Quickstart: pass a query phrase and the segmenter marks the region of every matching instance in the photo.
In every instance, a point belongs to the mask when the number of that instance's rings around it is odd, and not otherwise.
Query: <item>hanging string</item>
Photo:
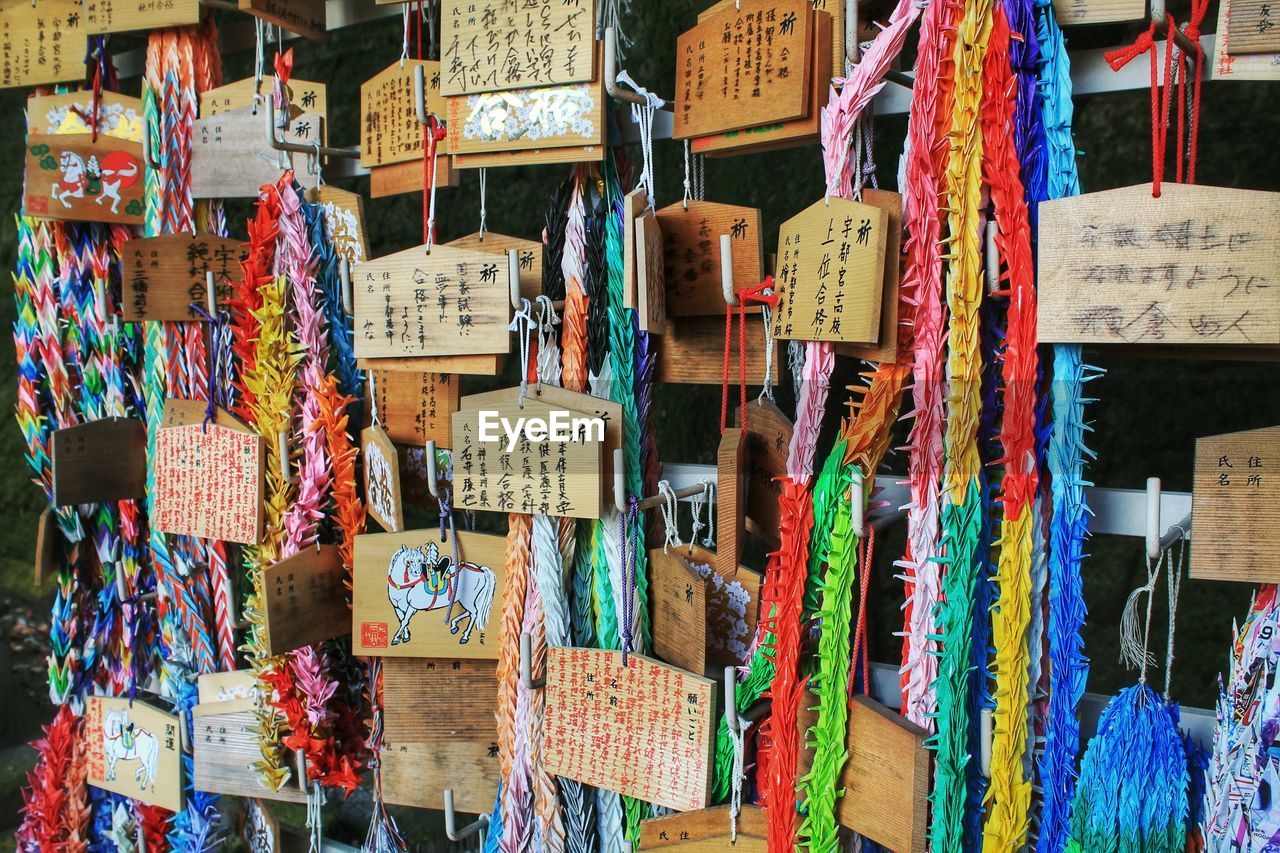
[[[664,500],[660,506],[663,517],[665,532],[664,553],[668,553],[671,546],[679,547],[683,545],[678,528],[678,500],[669,481],[664,479],[658,482],[658,496]]]
[[[521,365],[519,406],[523,408],[526,400],[529,383],[529,364],[531,341],[536,324],[532,316],[532,310],[530,300],[522,298],[520,310],[516,311],[508,330],[517,333],[520,351]]]
[[[370,370],[368,373],[368,389],[370,401],[370,406],[371,422],[376,425],[380,423],[377,400],[376,385],[376,371]]]
[[[683,144],[683,165],[684,169],[683,190],[683,198],[682,203],[685,210],[688,210],[688,204],[692,197],[692,189],[690,159],[690,142],[687,138]]]
[[[869,523],[864,523],[864,536],[861,542],[861,552],[858,562],[860,570],[860,594],[853,646],[851,650],[851,657],[856,670],[860,667],[861,679],[855,678],[849,679],[849,690],[851,697],[860,682],[863,695],[870,692],[870,669],[867,618],[870,588],[869,584],[875,548],[875,528]]]
[[[758,305],[773,309],[777,303],[772,276],[768,276],[763,283],[737,291],[738,306],[726,305],[722,382],[721,418],[720,425],[722,435],[728,423],[729,374],[733,317],[735,310],[738,317],[738,338],[739,390],[741,418],[741,428],[746,429],[748,413],[747,403],[745,318],[747,308],[752,305]],[[772,358],[766,354],[766,377],[770,376],[772,368]],[[766,342],[771,341],[771,333],[766,322]],[[767,386],[771,388],[771,382],[766,378]],[[773,348],[767,345],[767,352]]]
[[[706,157],[702,154],[696,154],[694,158],[694,199],[700,201],[705,200],[705,165]]]
[[[644,99],[644,104],[631,104],[631,114],[639,130],[642,159],[642,172],[636,180],[636,186],[645,189],[649,210],[655,207],[655,195],[653,153],[653,124],[656,113],[664,103],[662,99],[635,82],[626,71],[620,71],[617,75],[617,82],[627,85]],[[688,154],[688,143],[686,139],[686,159]]]
[[[399,62],[399,65],[402,69],[409,58],[410,32],[410,3],[405,2],[402,7],[402,51]]]
[[[1171,681],[1174,656],[1177,609],[1182,578],[1186,571],[1188,550],[1186,544],[1187,531],[1178,526],[1181,536],[1170,549],[1177,548],[1179,553],[1171,559],[1168,577],[1168,629],[1165,668],[1165,681],[1163,694],[1167,703],[1171,698]]]
[[[1145,685],[1148,667],[1154,663],[1148,649],[1154,590],[1162,568],[1169,554],[1167,549],[1154,558],[1147,558],[1147,583],[1133,590],[1127,600],[1122,613],[1120,628],[1121,632],[1120,661],[1130,668],[1140,668],[1139,682]],[[1139,630],[1139,598],[1146,594],[1146,609],[1143,627]]]
[[[436,115],[429,115],[427,124],[423,126],[423,146],[424,150],[423,171],[423,241],[429,254],[435,237],[437,151],[439,142],[443,140],[446,132]]]
[[[717,485],[715,481],[709,480],[704,482],[703,497],[707,515],[707,522],[705,526],[707,533],[703,540],[703,546],[713,549],[716,545],[716,519]]]
[[[642,533],[639,517],[638,499],[634,494],[628,496],[628,511],[621,517],[621,540],[623,583],[623,607],[621,631],[621,646],[623,667],[628,665],[628,657],[633,648],[633,614],[635,603],[637,541]]]
[[[702,490],[696,495],[690,498],[691,514],[692,523],[691,530],[691,544],[697,542],[699,533],[704,527],[701,517],[703,509],[706,504],[708,497],[708,493],[706,488],[708,481],[704,481]]]
[[[556,327],[561,323],[551,298],[543,294],[535,298],[540,310],[538,325],[537,378],[539,390],[544,382],[558,387],[561,383],[561,373],[560,350],[556,335]]]
[[[1172,14],[1166,14],[1166,32],[1171,34],[1165,41],[1164,86],[1162,93],[1157,57],[1158,47],[1155,41],[1156,25],[1154,20],[1131,46],[1107,52],[1104,57],[1113,70],[1118,71],[1139,55],[1145,53],[1149,54],[1150,72],[1152,155],[1152,196],[1159,199],[1164,175],[1170,103],[1170,85],[1174,44],[1172,32],[1177,29]]]
[[[258,102],[262,100],[261,87],[264,75],[265,60],[266,22],[263,18],[255,18],[255,45],[254,76],[253,115],[257,114]]]
[[[480,219],[479,232],[482,242],[487,230],[487,168],[480,168],[479,173],[480,199]]]
[[[773,333],[773,312],[776,305],[776,298],[773,287],[767,287],[762,290],[762,294],[773,297],[773,302],[761,303],[761,314],[764,337],[764,369],[762,385],[762,390],[757,399],[760,404],[767,400],[775,402],[773,373],[774,369],[773,365],[775,348]]]

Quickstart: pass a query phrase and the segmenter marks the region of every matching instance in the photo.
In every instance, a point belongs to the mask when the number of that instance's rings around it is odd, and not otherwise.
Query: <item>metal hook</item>
[[[481,814],[477,820],[459,829],[456,826],[456,819],[453,792],[452,788],[444,788],[444,809],[445,831],[446,837],[451,841],[461,841],[487,828],[489,824],[489,815]]]
[[[666,493],[644,498],[637,502],[637,508],[642,511],[662,506],[672,495],[677,499],[682,499],[692,497],[707,491],[709,486],[714,485],[710,480],[702,480],[695,484]]]
[[[297,773],[299,790],[304,794],[308,793],[307,787],[306,772],[307,763],[305,753],[300,749],[295,752],[295,765]]]
[[[144,161],[148,167],[155,171],[161,170],[163,166],[159,159],[154,157],[151,146],[151,135],[148,128],[144,128],[142,136],[142,148]]]
[[[997,223],[992,219],[987,221],[985,228],[984,241],[984,249],[986,280],[988,294],[994,296],[1000,294],[1000,273],[999,254],[996,239],[998,228]]]
[[[439,500],[439,492],[437,478],[436,455],[436,444],[435,440],[427,440],[425,444],[425,462],[427,470],[427,485],[428,491],[432,498]]]
[[[282,478],[284,482],[288,482],[292,479],[291,464],[288,450],[287,437],[285,432],[279,432],[277,435],[277,448],[279,455]]]
[[[1149,560],[1159,559],[1161,553],[1180,539],[1189,539],[1192,521],[1190,512],[1185,517],[1162,533],[1160,529],[1160,519],[1162,503],[1161,480],[1156,476],[1147,479],[1146,498],[1145,550]]]
[[[625,490],[625,468],[622,448],[616,448],[613,453],[613,492],[615,508],[619,513],[625,514],[627,510],[627,504]]]
[[[741,735],[747,727],[739,717],[736,706],[736,666],[729,665],[724,668],[725,683],[724,690],[724,713],[728,729],[735,736]]]
[[[417,119],[421,125],[426,126],[429,122],[426,107],[425,65],[419,64],[414,66],[414,86],[415,112]]]
[[[647,98],[636,92],[623,89],[617,85],[617,38],[615,29],[607,26],[604,31],[604,52],[603,73],[606,92],[612,97],[620,101],[643,106],[647,106],[650,102]],[[660,109],[674,102],[658,98],[662,102],[655,105]]]
[[[270,148],[277,151],[349,159],[360,159],[360,146],[343,148],[326,146],[318,146],[309,143],[289,142],[279,138],[277,134],[274,97],[264,98],[266,108],[264,114],[266,136]],[[316,131],[318,136],[322,136],[321,128],[317,127]]]
[[[510,301],[513,309],[518,311],[522,308],[521,301],[519,267],[519,254],[517,249],[509,249],[507,254],[508,258],[508,272]]]
[[[726,306],[737,306],[738,302],[733,288],[734,269],[733,264],[731,235],[723,234],[720,238],[721,268],[722,293]]]
[[[340,279],[342,308],[345,315],[353,316],[353,297],[350,260],[344,255],[339,262],[339,273]]]
[[[851,484],[851,528],[854,535],[860,539],[865,535],[865,491],[864,478],[861,471],[855,467],[853,471],[853,478]]]
[[[994,727],[993,708],[983,708],[980,712],[980,754],[981,772],[984,778],[990,779],[993,742],[993,733]]]
[[[1190,54],[1196,53],[1198,47],[1183,30],[1175,26],[1170,32],[1167,22],[1167,15],[1166,0],[1150,0],[1148,9],[1151,21],[1154,25],[1156,34],[1166,38],[1172,37],[1176,45],[1184,52]]]
[[[206,272],[206,299],[208,306],[210,316],[217,318],[218,309],[216,291],[215,273],[211,270]]]
[[[531,635],[527,633],[521,633],[519,647],[519,669],[521,682],[526,689],[530,690],[541,689],[545,687],[546,683],[545,675],[536,679],[532,677],[532,662]]]

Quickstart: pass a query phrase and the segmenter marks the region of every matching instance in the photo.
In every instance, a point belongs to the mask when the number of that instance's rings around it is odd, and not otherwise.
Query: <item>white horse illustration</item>
[[[139,163],[124,152],[111,152],[104,159],[100,169],[102,193],[96,200],[99,205],[110,199],[112,213],[118,213],[118,205],[122,200],[120,193],[121,187],[129,187],[138,179],[140,171]],[[89,171],[94,172],[96,163],[91,162]]]
[[[88,172],[83,158],[71,151],[62,151],[59,158],[59,167],[62,173],[62,180],[53,182],[51,186],[52,197],[62,203],[68,208],[73,207],[67,198],[85,198],[88,181]]]
[[[393,556],[388,570],[388,597],[400,621],[399,627],[391,641],[392,645],[410,641],[409,623],[416,612],[442,609],[451,632],[457,635],[462,619],[469,617],[468,625],[459,640],[459,644],[467,644],[475,627],[485,631],[496,588],[496,578],[492,569],[465,561],[455,567],[448,556],[441,557],[435,542],[423,548],[400,547]],[[455,604],[462,608],[455,615]]]
[[[138,726],[130,720],[127,710],[106,712],[103,722],[103,738],[104,752],[108,762],[106,782],[116,779],[116,765],[119,760],[138,760],[139,767],[133,776],[142,790],[153,787],[156,779],[159,749],[159,743],[151,732]]]

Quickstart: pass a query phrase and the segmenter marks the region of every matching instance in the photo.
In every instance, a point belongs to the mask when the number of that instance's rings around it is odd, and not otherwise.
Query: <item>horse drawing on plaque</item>
[[[475,629],[485,630],[496,590],[496,576],[491,568],[464,561],[455,566],[449,556],[441,556],[436,543],[430,543],[423,548],[401,547],[393,555],[388,572],[388,596],[400,623],[391,641],[392,646],[410,640],[409,620],[419,611],[444,610],[445,620],[452,634],[457,634],[464,619],[469,620],[458,642],[466,645]]]
[[[156,779],[159,754],[159,741],[152,733],[131,721],[127,710],[106,712],[102,725],[103,747],[107,761],[106,782],[116,779],[116,766],[118,761],[139,761],[139,766],[133,775],[142,790],[153,787]]]

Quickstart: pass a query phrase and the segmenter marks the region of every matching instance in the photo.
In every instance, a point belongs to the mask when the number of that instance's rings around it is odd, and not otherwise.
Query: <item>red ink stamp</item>
[[[26,212],[30,215],[35,215],[44,214],[48,212],[49,199],[43,196],[32,195],[28,195],[26,199]]]
[[[369,648],[388,648],[388,628],[386,622],[362,622],[361,627],[361,638],[362,646]]]

